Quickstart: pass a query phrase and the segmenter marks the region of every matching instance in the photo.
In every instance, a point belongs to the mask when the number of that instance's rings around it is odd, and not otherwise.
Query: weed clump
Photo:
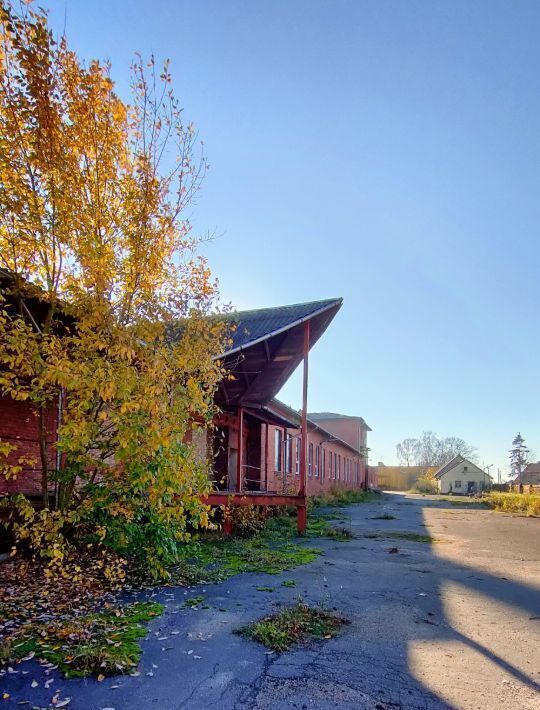
[[[336,634],[340,627],[348,622],[348,621],[324,609],[310,606],[302,601],[298,601],[295,605],[284,608],[275,614],[264,618],[235,631],[235,633],[259,642],[274,651],[283,652],[295,644],[302,643],[312,639],[330,639]]]

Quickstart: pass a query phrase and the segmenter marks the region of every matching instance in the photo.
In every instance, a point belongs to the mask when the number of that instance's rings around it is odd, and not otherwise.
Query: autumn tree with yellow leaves
[[[209,489],[206,465],[187,441],[194,422],[203,427],[212,420],[214,391],[222,375],[217,357],[223,349],[223,333],[217,320],[206,317],[216,306],[217,290],[183,214],[200,187],[207,165],[192,125],[184,122],[183,113],[173,93],[169,69],[137,58],[132,67],[132,99],[126,104],[115,92],[109,65],[93,60],[87,67],[69,47],[65,37],[55,40],[43,10],[4,1],[1,6],[0,81],[0,262],[7,279],[0,295],[0,393],[32,405],[40,426],[40,467],[43,508],[38,514],[23,506],[19,511],[15,532],[49,557],[61,559],[68,548],[70,530],[84,530],[88,541],[111,546],[122,553],[138,552],[156,575],[165,574],[165,563],[189,528],[208,525],[208,513],[199,496]],[[56,465],[52,465],[45,418],[50,407],[60,408]],[[0,453],[4,454],[3,475],[16,476],[22,466],[11,443],[0,441]]]

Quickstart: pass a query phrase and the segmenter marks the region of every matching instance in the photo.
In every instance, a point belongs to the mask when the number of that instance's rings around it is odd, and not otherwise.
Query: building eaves
[[[363,456],[365,452],[356,448],[347,442],[326,429],[318,423],[312,420],[310,415],[308,415],[308,426],[321,432],[328,437],[328,442],[336,442],[357,454]],[[270,406],[274,405],[277,410],[285,410],[290,418],[297,423],[298,429],[301,424],[301,414],[281,401],[274,398]]]
[[[308,414],[309,418],[313,421],[347,420],[360,422],[367,431],[373,431],[367,424],[363,417],[358,416],[354,415],[346,415],[337,413],[329,412],[313,412]]]

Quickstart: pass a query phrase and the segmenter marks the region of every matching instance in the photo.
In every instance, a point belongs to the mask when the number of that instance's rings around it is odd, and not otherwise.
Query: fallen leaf
[[[105,679],[105,675],[101,674],[100,673],[97,677],[97,681],[100,682],[101,682]]]

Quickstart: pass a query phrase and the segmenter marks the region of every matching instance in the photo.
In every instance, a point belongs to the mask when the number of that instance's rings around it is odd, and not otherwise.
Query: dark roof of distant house
[[[540,484],[540,462],[535,462],[527,465],[520,476],[516,476],[511,479],[511,483],[536,484]]]
[[[482,470],[478,465],[462,456],[458,454],[454,457],[448,462],[442,466],[435,472],[434,476],[438,479],[442,477],[445,473],[453,469],[453,468],[461,463],[466,463],[476,468],[481,471]],[[487,472],[483,471],[483,472],[488,478],[492,479],[491,475]]]
[[[351,420],[360,422],[364,428],[368,431],[372,431],[363,418],[359,416],[351,415],[346,415],[337,413],[329,412],[314,412],[307,414],[311,421],[319,421],[342,420]]]
[[[335,298],[281,306],[234,312],[217,316],[220,320],[231,323],[236,328],[231,335],[232,343],[226,354],[240,350],[300,324],[318,314],[331,309],[339,308],[342,303],[342,298]]]

